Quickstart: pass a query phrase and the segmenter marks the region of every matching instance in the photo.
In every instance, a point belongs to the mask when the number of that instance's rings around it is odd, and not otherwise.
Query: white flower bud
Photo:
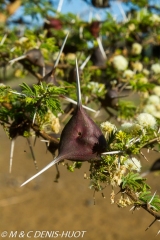
[[[142,113],[138,115],[136,119],[137,119],[137,122],[144,127],[149,128],[150,128],[154,129],[156,126],[156,120],[151,114],[147,113]]]
[[[156,74],[160,74],[160,64],[158,63],[156,63],[151,66],[151,70]]]
[[[150,74],[149,70],[145,69],[144,68],[142,72],[147,76]]]
[[[160,97],[160,86],[155,86],[153,89],[153,91],[156,95]]]
[[[147,104],[144,108],[143,111],[150,114],[154,115],[155,110],[156,112],[156,107],[155,106],[151,104]]]
[[[116,69],[121,71],[125,70],[128,66],[128,62],[126,58],[124,56],[120,55],[116,56],[113,58],[113,64]]]
[[[72,53],[68,53],[66,56],[67,61],[68,60],[75,61],[76,57],[76,55]]]
[[[131,23],[132,24],[129,24],[128,28],[130,31],[134,31],[136,29],[135,24]]]
[[[134,73],[135,74],[132,70],[128,69],[124,71],[123,76],[123,77],[128,79],[133,77]]]
[[[138,62],[132,63],[133,70],[136,71],[141,72],[143,70],[143,66],[142,63],[137,61]]]
[[[147,102],[149,103],[147,104],[159,105],[160,103],[160,98],[156,95],[150,95]]]
[[[131,51],[133,55],[139,55],[142,51],[142,45],[138,43],[134,43],[133,42]]]
[[[139,79],[141,83],[147,83],[148,81],[149,80],[145,77],[142,77]]]

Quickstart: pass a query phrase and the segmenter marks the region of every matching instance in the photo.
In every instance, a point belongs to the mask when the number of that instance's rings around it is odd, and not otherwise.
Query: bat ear
[[[81,96],[80,81],[79,76],[79,72],[77,60],[76,58],[76,70],[77,76],[76,80],[77,84],[77,106],[80,107],[82,105]]]

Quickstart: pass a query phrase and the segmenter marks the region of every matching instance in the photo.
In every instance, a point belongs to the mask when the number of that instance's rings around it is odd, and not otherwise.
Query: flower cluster
[[[58,132],[59,134],[60,129],[60,125],[59,118],[54,115],[49,109],[48,111],[44,118],[43,117],[43,122],[39,122],[39,118],[40,117],[36,116],[36,123],[41,125],[43,130],[44,130],[48,133],[49,133],[53,132],[57,134]]]
[[[102,125],[100,125],[103,132],[106,138],[112,133],[114,134],[115,133],[117,129],[115,125],[107,121],[102,123],[100,124]]]

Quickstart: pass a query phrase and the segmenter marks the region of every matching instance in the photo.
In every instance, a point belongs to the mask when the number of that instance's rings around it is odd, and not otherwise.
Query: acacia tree
[[[121,207],[132,205],[134,210],[138,208],[143,208],[155,218],[149,227],[156,221],[160,219],[160,199],[158,195],[151,193],[151,189],[141,171],[141,163],[139,159],[143,149],[159,151],[160,127],[160,64],[159,60],[160,52],[160,25],[159,8],[153,5],[149,5],[148,1],[139,1],[139,6],[135,5],[136,1],[132,1],[132,8],[121,22],[117,22],[110,14],[106,12],[106,20],[102,21],[95,19],[88,23],[71,13],[65,15],[56,11],[52,2],[41,1],[23,1],[23,16],[13,21],[9,15],[15,12],[9,10],[15,3],[19,6],[21,1],[5,1],[0,6],[5,16],[0,28],[0,57],[1,74],[0,95],[0,123],[8,136],[12,141],[12,147],[16,137],[20,135],[27,139],[30,145],[30,136],[40,137],[49,142],[48,150],[54,155],[59,146],[59,138],[60,128],[63,124],[64,117],[74,114],[75,108],[72,101],[65,109],[62,99],[76,100],[75,61],[77,57],[80,68],[81,91],[84,106],[95,107],[96,115],[92,117],[100,126],[107,143],[105,150],[101,154],[101,161],[89,161],[91,183],[90,188],[96,191],[102,191],[106,185],[111,185],[112,189],[111,196],[111,203],[115,203],[115,189],[119,188],[119,193],[116,200],[117,205]],[[20,90],[13,89],[8,83],[8,79],[15,81],[19,78],[23,78],[24,82],[20,86]],[[39,26],[35,25],[28,29],[30,23],[23,17],[29,15],[32,23],[37,18],[43,20],[43,24]],[[81,161],[66,164],[68,170],[73,171],[82,165]],[[97,117],[98,113],[102,108],[106,110],[105,122],[98,122]],[[64,40],[69,31],[69,35],[58,61],[57,57]],[[159,170],[159,160],[151,167],[150,171]],[[102,7],[98,1],[85,1],[97,7]],[[30,86],[26,81],[32,77],[36,82]],[[93,47],[89,48],[88,42],[92,42]],[[88,61],[84,67],[83,63],[87,57]],[[20,26],[25,26],[22,31]],[[104,5],[109,1],[103,1]],[[11,163],[13,156],[11,152]]]

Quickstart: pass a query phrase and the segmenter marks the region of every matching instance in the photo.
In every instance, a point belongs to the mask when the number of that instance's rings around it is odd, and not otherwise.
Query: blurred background
[[[70,231],[86,231],[82,239],[91,240],[97,239],[102,240],[129,240],[154,239],[160,228],[158,221],[146,232],[145,230],[154,219],[152,216],[142,209],[138,209],[133,212],[128,207],[125,209],[118,208],[116,204],[110,204],[111,187],[108,186],[101,192],[94,194],[93,190],[89,189],[90,183],[89,179],[85,179],[84,175],[89,176],[89,167],[88,163],[84,163],[80,169],[74,171],[73,173],[69,172],[64,164],[59,164],[59,168],[61,176],[58,183],[54,182],[57,170],[53,167],[25,186],[19,187],[24,181],[36,173],[33,161],[30,152],[27,141],[21,137],[17,137],[15,145],[12,173],[9,175],[9,158],[11,143],[1,126],[0,131],[0,185],[0,211],[1,215],[0,228],[0,232],[7,231],[8,233],[17,231],[17,237],[13,239],[19,239],[18,235],[24,230],[24,235],[23,239],[28,239],[26,235],[28,231],[59,231],[60,233]],[[78,15],[84,21],[90,22],[93,18],[99,21],[104,21],[109,13],[118,21],[124,21],[131,9],[138,11],[141,6],[137,5],[135,1],[99,1],[104,4],[107,2],[107,7],[97,7],[98,1],[83,0],[66,0],[62,1],[52,1],[55,9],[64,14],[70,12]],[[5,14],[2,10],[5,4],[13,1],[4,1],[1,5],[0,19],[2,23],[6,22],[6,27],[11,29],[16,26],[22,33],[25,28],[31,28],[38,25],[41,26],[45,23],[38,14],[34,20],[29,15],[23,16],[23,7],[19,1],[17,1],[17,7],[10,16],[6,18]],[[46,144],[38,140],[34,149],[39,169],[41,169],[49,163],[53,158],[49,152],[46,153]],[[145,155],[150,161],[149,163],[141,156],[143,171],[147,170],[154,161],[159,157],[159,153],[143,151]],[[159,175],[155,173],[150,173],[147,178],[147,182],[151,185],[153,193],[160,191],[159,182]],[[148,5],[160,6],[159,0],[155,1],[147,1]],[[14,83],[9,81],[8,84],[16,88],[19,82]],[[153,12],[155,12],[159,14],[159,10],[153,8]],[[119,189],[117,188],[114,193],[118,193]],[[49,11],[50,15],[55,14]],[[34,239],[31,233],[31,239]],[[56,239],[64,239],[60,237]],[[47,237],[44,239],[51,239]]]

